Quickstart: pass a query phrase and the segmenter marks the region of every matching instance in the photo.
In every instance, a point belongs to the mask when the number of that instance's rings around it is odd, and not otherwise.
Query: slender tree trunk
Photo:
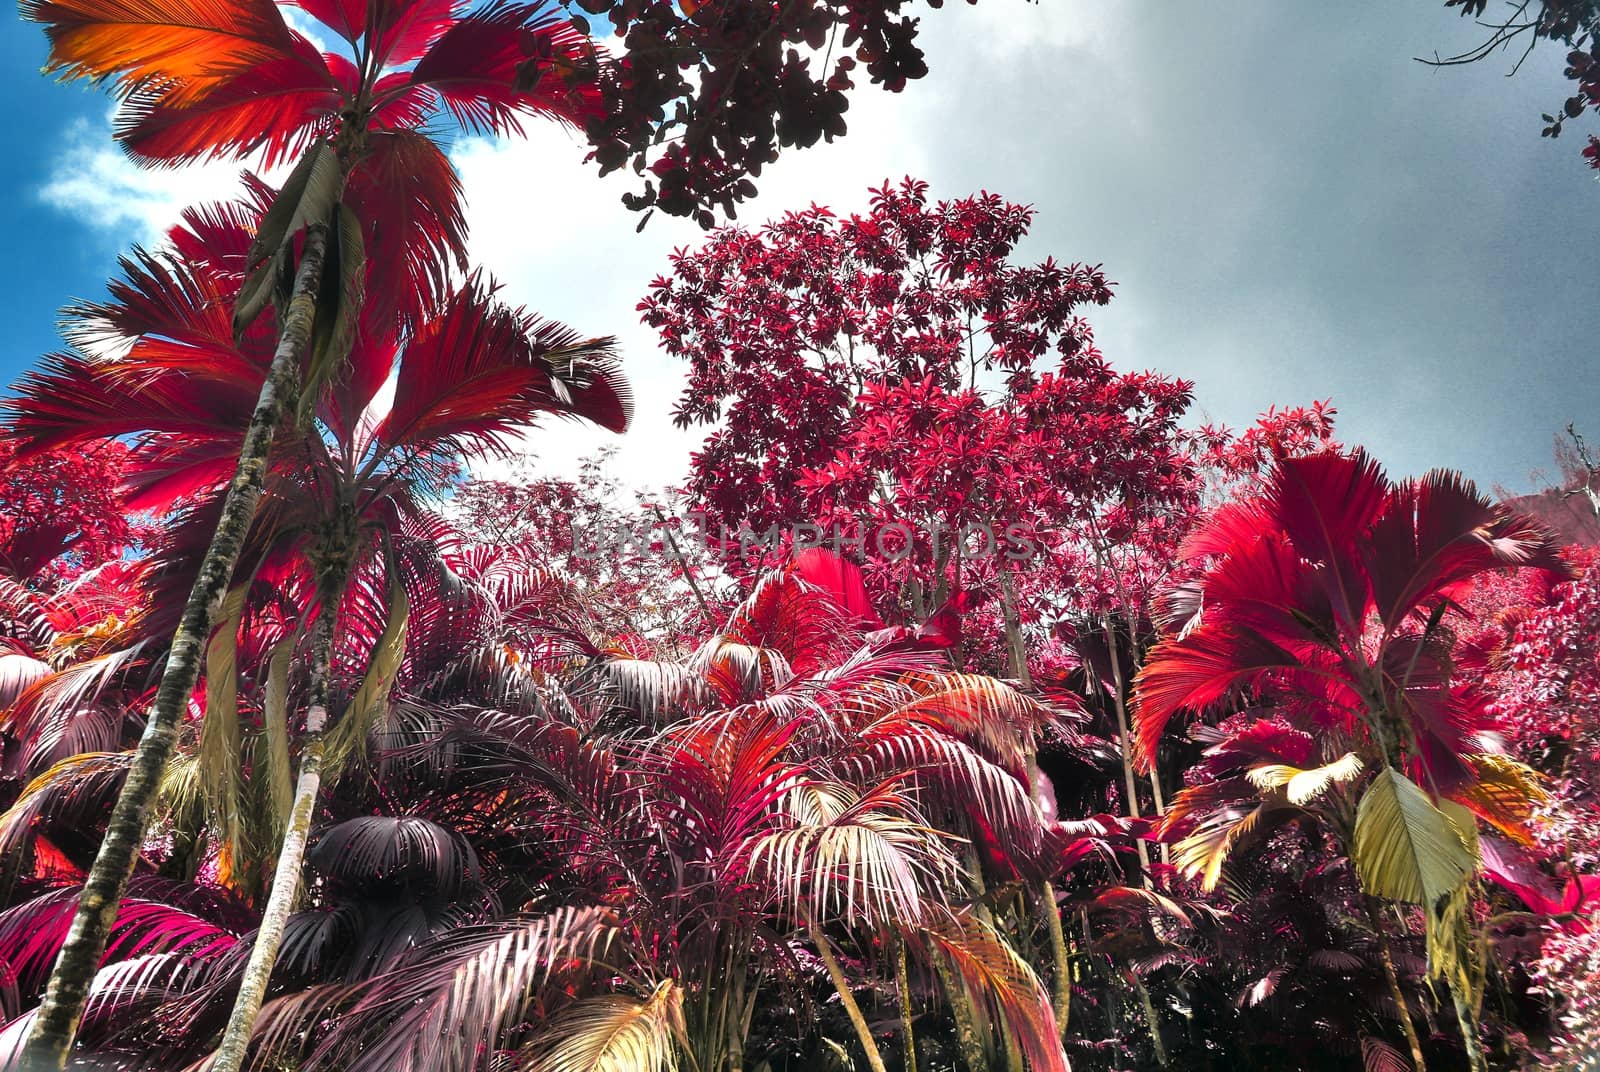
[[[1028,667],[1025,640],[1022,631],[1013,582],[1010,571],[1002,565],[1000,572],[1003,616],[1008,645],[1009,667],[1012,676],[1026,688],[1032,688],[1031,674]]]
[[[198,678],[205,644],[234,570],[261,493],[271,442],[288,397],[294,394],[299,361],[310,338],[327,242],[325,226],[309,226],[274,356],[244,438],[235,475],[228,488],[215,534],[205,553],[173,639],[157,695],[100,848],[83,888],[67,938],[57,960],[21,1059],[22,1068],[34,1072],[64,1068],[82,1016],[90,985],[98,968],[147,827],[149,813],[177,736],[178,727]]]
[[[1164,1069],[1169,1067],[1170,1063],[1161,1031],[1158,1014],[1147,988],[1135,972],[1130,970],[1129,975],[1142,1007],[1158,1064]]]
[[[1451,978],[1448,982],[1471,1072],[1488,1072],[1488,1066],[1479,1035],[1476,1016],[1462,980]]]
[[[1123,734],[1126,747],[1129,724],[1125,698],[1126,682],[1122,671],[1120,659],[1120,647],[1116,639],[1114,626],[1107,619],[1103,628],[1107,643],[1115,690],[1115,698],[1119,727]],[[1160,783],[1158,757],[1152,757],[1150,781],[1157,816],[1163,815],[1165,811],[1164,793]],[[1129,786],[1133,785],[1130,765],[1125,764],[1125,770],[1129,771]],[[1165,862],[1166,850],[1163,844],[1162,849]]]
[[[1371,895],[1361,894],[1369,921],[1377,938],[1381,960],[1390,992],[1399,1012],[1401,1025],[1411,1050],[1414,1072],[1426,1072],[1426,1064],[1419,1038],[1393,959],[1389,937],[1382,920],[1377,902]]]
[[[1054,970],[1052,1005],[1057,1024],[1058,1036],[1063,1040],[1067,1037],[1071,1002],[1070,962],[1058,905],[1052,883],[1047,881],[1042,884],[1040,910],[1044,916],[1050,941]]]
[[[871,1072],[886,1072],[885,1066],[864,1016],[852,993],[849,983],[832,952],[826,936],[815,920],[808,920],[811,938],[821,957],[864,1050]]]
[[[904,936],[897,936],[895,940],[897,1000],[900,1014],[903,1055],[902,1064],[904,1072],[917,1072],[917,1060],[907,963],[906,943]]]
[[[323,733],[327,719],[326,707],[335,611],[344,585],[340,582],[336,591],[319,600],[323,609],[312,634],[311,690],[297,784],[280,852],[274,870],[271,891],[221,1043],[216,1052],[210,1072],[240,1072],[253,1028],[261,1007],[281,943],[285,926],[299,893],[304,855],[320,780],[324,750]]]
[[[942,990],[950,1007],[955,1029],[957,1050],[968,1072],[987,1072],[989,1065],[986,1049],[977,1022],[972,1004],[949,968],[935,955],[931,960]]]
[[[1114,706],[1118,729],[1128,815],[1133,818],[1139,818],[1141,814],[1139,806],[1136,777],[1133,765],[1132,744],[1126,708],[1123,697],[1123,680],[1111,623],[1106,618],[1101,625],[1107,642],[1113,678],[1112,682]],[[1142,876],[1145,884],[1149,884],[1150,859],[1144,838],[1137,838],[1134,843],[1140,860]]]

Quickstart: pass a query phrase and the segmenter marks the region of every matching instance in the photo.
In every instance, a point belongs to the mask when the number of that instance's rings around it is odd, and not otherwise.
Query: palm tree
[[[560,63],[577,55],[584,40],[548,8],[509,4],[468,12],[465,4],[397,0],[319,6],[316,15],[349,52],[325,56],[287,24],[274,0],[221,4],[173,2],[129,4],[118,0],[25,0],[23,16],[44,23],[52,47],[46,69],[114,84],[119,98],[118,135],[138,158],[159,164],[261,149],[270,162],[304,151],[242,258],[249,277],[235,308],[235,329],[245,332],[268,303],[277,308],[279,327],[271,365],[252,409],[216,531],[186,602],[141,746],[84,895],[35,1035],[34,1058],[44,1068],[65,1062],[88,985],[127,881],[186,698],[198,677],[203,651],[260,495],[264,465],[284,407],[296,396],[306,411],[342,363],[362,285],[409,327],[445,288],[450,255],[460,264],[463,227],[455,173],[421,128],[441,109],[474,128],[514,132],[522,115],[544,114],[572,120],[590,114],[594,97],[529,78],[528,63]],[[305,377],[295,375],[308,348],[314,358]]]
[[[1537,522],[1492,505],[1456,474],[1437,471],[1420,480],[1392,484],[1363,452],[1280,460],[1263,492],[1222,509],[1191,537],[1186,549],[1197,571],[1168,601],[1176,629],[1155,647],[1137,682],[1139,760],[1148,769],[1165,727],[1178,710],[1208,711],[1247,691],[1305,706],[1323,741],[1298,763],[1255,762],[1242,776],[1266,798],[1249,809],[1228,804],[1224,782],[1188,789],[1173,811],[1199,820],[1177,851],[1191,871],[1214,881],[1223,856],[1240,837],[1279,808],[1304,809],[1316,802],[1332,815],[1364,888],[1371,894],[1425,906],[1431,969],[1449,980],[1473,1069],[1484,1068],[1472,1008],[1470,959],[1464,951],[1470,880],[1478,868],[1477,819],[1515,828],[1530,805],[1527,770],[1494,753],[1482,694],[1453,678],[1448,614],[1461,587],[1487,570],[1518,566],[1564,571],[1550,536]]]
[[[505,556],[440,541],[457,591],[417,589],[415,625],[384,716],[369,727],[370,777],[343,779],[328,798],[306,863],[317,876],[306,908],[286,920],[283,954],[245,1055],[247,1068],[482,1070],[511,1058],[548,1070],[617,1060],[662,1069],[687,1056],[703,1069],[742,1068],[754,1022],[777,1023],[813,1048],[822,1045],[806,1012],[835,990],[862,1056],[880,1068],[879,1040],[854,994],[866,983],[896,994],[906,1034],[916,1004],[946,991],[914,985],[927,970],[1040,1070],[1065,1068],[1047,991],[975,890],[955,848],[987,831],[982,851],[994,866],[1053,876],[1081,856],[1079,831],[1044,820],[1019,769],[1029,739],[1056,716],[1000,682],[949,672],[934,653],[879,652],[816,591],[791,575],[768,578],[687,665],[622,657],[573,632],[574,611]],[[139,1069],[180,1067],[210,1050],[244,974],[249,939],[214,913],[204,918],[227,936],[190,947],[120,945],[92,989],[84,1041],[92,1057]],[[41,919],[60,896],[16,909],[16,920]],[[421,699],[444,688],[458,701],[448,707]],[[187,906],[200,898],[193,885],[170,903]],[[62,777],[56,799],[70,798],[72,779]]]
[[[296,891],[309,811],[318,786],[331,654],[338,614],[354,576],[373,574],[372,556],[391,558],[405,522],[420,515],[415,496],[466,456],[493,450],[544,412],[585,416],[620,432],[631,408],[625,386],[615,374],[609,340],[583,340],[565,328],[495,302],[492,288],[471,278],[406,334],[366,309],[356,323],[343,377],[306,423],[280,429],[264,482],[263,507],[240,541],[244,566],[227,582],[220,626],[206,642],[207,718],[201,734],[202,778],[213,818],[236,855],[241,814],[236,675],[238,630],[258,579],[278,601],[299,572],[307,599],[288,616],[309,625],[310,698],[299,788],[289,815],[277,814],[272,825],[285,833],[273,898],[240,1006],[243,1023],[223,1067],[236,1058]],[[173,253],[131,256],[109,302],[75,309],[71,337],[126,352],[116,361],[60,354],[26,379],[10,408],[17,430],[37,444],[66,445],[136,433],[142,438],[130,474],[138,504],[168,511],[183,502],[188,525],[167,547],[159,574],[163,589],[182,584],[204,567],[206,521],[227,508],[219,474],[232,450],[229,405],[243,407],[268,371],[268,332],[232,337],[226,310],[243,277],[228,253],[245,245],[249,205],[194,213],[174,232]],[[361,723],[377,711],[402,651],[407,614],[404,587],[391,575],[376,621],[363,688],[351,697],[349,716],[335,724],[335,749],[362,739]],[[268,754],[287,757],[287,742],[280,739]],[[154,606],[171,605],[158,590]]]

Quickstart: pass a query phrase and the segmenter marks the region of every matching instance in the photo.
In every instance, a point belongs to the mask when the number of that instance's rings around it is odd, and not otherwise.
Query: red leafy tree
[[[1552,799],[1544,813],[1536,855],[1507,850],[1492,875],[1535,912],[1553,917],[1531,936],[1541,951],[1532,964],[1532,985],[1549,999],[1557,1025],[1550,1052],[1555,1067],[1579,1069],[1600,1043],[1594,1012],[1600,1005],[1600,878],[1600,784],[1600,556],[1591,548],[1568,547],[1565,554],[1576,575],[1562,584],[1540,577],[1484,577],[1465,602],[1481,628],[1464,639],[1457,658],[1480,674],[1510,750],[1548,776]],[[1526,924],[1526,914],[1512,913],[1506,917],[1509,925]]]
[[[814,524],[859,550],[871,597],[886,617],[924,616],[960,588],[1015,604],[1020,597],[1004,590],[1016,561],[1030,557],[1068,565],[1072,547],[1099,526],[1108,540],[1128,535],[1146,504],[1187,494],[1192,482],[1178,420],[1189,402],[1189,384],[1146,373],[1120,374],[1096,350],[1080,310],[1110,300],[1110,285],[1099,268],[1055,263],[1013,264],[1010,257],[1031,223],[1031,210],[991,194],[930,204],[926,184],[911,180],[875,191],[868,213],[841,219],[823,207],[789,215],[757,232],[725,229],[697,252],[676,254],[671,275],[656,281],[640,309],[669,352],[690,362],[690,383],[675,413],[680,425],[717,425],[693,460],[688,492],[712,534]]]
[[[65,580],[88,568],[115,557],[137,539],[137,527],[123,510],[119,490],[128,452],[126,446],[113,441],[89,449],[40,453],[18,459],[15,441],[0,438],[0,568],[21,580]]]

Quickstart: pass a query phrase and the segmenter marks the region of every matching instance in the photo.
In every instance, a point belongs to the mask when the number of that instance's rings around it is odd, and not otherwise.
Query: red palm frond
[[[796,576],[818,589],[827,593],[842,610],[866,627],[876,627],[882,625],[867,595],[864,578],[860,567],[828,548],[812,546],[795,554],[789,567]]]
[[[432,312],[442,307],[451,288],[450,269],[466,272],[466,224],[462,208],[460,181],[447,157],[431,139],[416,131],[398,130],[371,134],[368,151],[349,176],[344,200],[363,222],[368,273],[364,314],[369,324],[388,325],[398,320],[407,331],[415,328]]]
[[[584,414],[583,378],[590,367],[610,376],[611,344],[609,339],[584,340],[565,326],[535,318],[494,301],[489,288],[472,280],[408,342],[400,361],[392,407],[375,434],[386,447],[477,452],[505,447],[511,435],[524,429],[543,413]],[[609,379],[595,379],[609,392]]]
[[[982,841],[995,844],[1022,872],[1049,871],[1053,862],[1044,861],[1045,820],[1028,786],[967,744],[916,721],[877,722],[862,736],[866,749],[859,776],[876,779],[904,779],[919,790],[923,808],[932,819],[953,818],[956,830],[976,823],[982,828],[974,831]]]
[[[1472,577],[1489,569],[1519,566],[1539,568],[1564,576],[1567,572],[1552,533],[1535,519],[1512,513],[1480,496],[1471,482],[1454,472],[1435,471],[1419,481],[1409,482],[1393,489],[1382,518],[1373,526],[1364,557],[1371,577],[1377,609],[1387,630],[1398,629],[1408,615]]]
[[[167,374],[155,373],[135,380],[131,369],[74,355],[47,355],[41,368],[30,371],[19,384],[20,395],[4,403],[13,430],[39,449],[158,430],[210,437],[233,432],[247,424],[256,393],[235,390],[222,383],[197,384],[193,378],[175,369]]]
[[[579,126],[602,113],[596,86],[569,87],[564,78],[540,78],[529,90],[517,89],[519,69],[530,62],[572,65],[582,56],[588,40],[554,4],[499,3],[456,20],[428,49],[411,71],[411,85],[430,87],[456,119],[470,130],[503,135],[521,132],[520,115],[542,115]]]
[[[1203,711],[1227,697],[1237,689],[1255,685],[1274,674],[1300,665],[1290,653],[1253,633],[1232,632],[1207,624],[1178,639],[1166,639],[1157,644],[1135,681],[1135,754],[1142,770],[1148,770],[1169,720],[1180,710]]]
[[[1263,718],[1248,725],[1219,741],[1206,750],[1206,770],[1218,773],[1225,773],[1265,763],[1276,763],[1299,767],[1309,766],[1317,753],[1317,740],[1310,734],[1278,718]]]
[[[235,289],[242,277],[258,223],[275,193],[274,189],[251,173],[247,172],[242,176],[246,190],[241,199],[188,206],[180,214],[180,222],[167,231],[167,238],[179,263],[203,267],[206,272],[228,278]]]
[[[169,166],[207,159],[240,157],[260,149],[263,153],[263,165],[270,168],[294,158],[333,131],[343,99],[322,57],[308,45],[308,55],[278,57],[254,66],[194,102],[176,103],[164,89],[135,92],[125,101],[116,118],[116,134],[130,154],[142,163]]]
[[[1238,545],[1206,574],[1202,581],[1200,627],[1230,628],[1253,633],[1291,650],[1335,644],[1338,631],[1335,609],[1339,597],[1329,589],[1335,578],[1326,569],[1306,560],[1288,540],[1270,530],[1250,543]]]
[[[655,779],[663,791],[658,807],[663,823],[671,828],[675,839],[689,858],[729,861],[731,848],[759,835],[774,818],[774,804],[803,774],[785,755],[797,727],[765,717],[740,722],[732,718],[712,717],[672,727],[657,746],[658,766]]]
[[[168,85],[177,99],[197,99],[236,75],[295,51],[302,39],[288,28],[273,0],[26,0],[22,8],[23,18],[43,23],[52,48],[45,68],[74,78],[113,79],[125,87]]]
[[[749,594],[733,611],[721,634],[730,641],[752,648],[769,649],[781,654],[795,674],[806,675],[830,663],[856,645],[844,611],[828,592],[811,584],[791,568],[764,574],[756,581]]]
[[[380,0],[370,12],[366,32],[374,41],[373,51],[379,63],[388,66],[405,65],[421,58],[454,21],[457,0]]]
[[[237,936],[181,908],[130,897],[121,904],[101,964],[107,964],[153,953],[180,952],[202,956],[234,946]],[[78,889],[71,888],[54,891],[0,913],[0,959],[16,973],[21,991],[36,994],[43,986],[66,935],[76,908]]]
[[[1367,583],[1356,548],[1382,510],[1390,487],[1377,463],[1360,450],[1349,456],[1330,452],[1279,460],[1265,496],[1275,527],[1282,531],[1302,558],[1321,566],[1333,611],[1348,630],[1359,629],[1365,614]]]
[[[295,0],[296,5],[308,13],[348,42],[353,45],[365,34],[370,0]]]

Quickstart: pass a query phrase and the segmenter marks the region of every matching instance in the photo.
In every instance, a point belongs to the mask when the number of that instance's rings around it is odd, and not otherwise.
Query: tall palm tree
[[[620,432],[631,409],[625,384],[616,376],[609,340],[589,340],[494,301],[491,288],[473,279],[443,298],[439,308],[407,332],[369,307],[357,318],[342,378],[307,421],[280,428],[264,477],[264,506],[240,541],[244,567],[227,580],[221,623],[206,643],[207,719],[202,731],[203,781],[227,842],[238,849],[238,798],[237,633],[256,579],[266,580],[275,599],[295,571],[305,574],[308,600],[293,616],[310,627],[311,695],[300,781],[290,815],[275,817],[285,837],[269,912],[241,1002],[240,1046],[297,889],[306,826],[318,784],[333,637],[352,577],[371,570],[371,556],[389,554],[405,520],[418,514],[413,494],[469,455],[494,449],[545,412],[585,416]],[[233,336],[226,309],[245,278],[231,252],[246,246],[250,205],[190,213],[166,254],[134,253],[108,302],[75,309],[70,334],[86,346],[113,346],[124,356],[107,361],[82,353],[59,355],[25,379],[9,409],[18,432],[41,445],[67,445],[132,434],[141,437],[131,470],[137,504],[165,511],[184,503],[190,539],[170,541],[159,575],[165,588],[186,583],[205,562],[207,521],[227,508],[222,479],[233,447],[230,407],[243,408],[270,370],[270,331]],[[404,644],[405,590],[393,579],[363,688],[351,698],[351,726],[375,712]],[[363,734],[335,722],[335,747]]]
[[[413,326],[427,300],[445,290],[449,256],[460,262],[463,228],[455,173],[421,128],[441,110],[478,129],[514,132],[522,115],[544,114],[572,120],[589,114],[593,97],[529,78],[528,63],[560,63],[576,54],[583,39],[547,7],[505,4],[469,12],[465,4],[424,0],[316,4],[312,12],[348,49],[326,56],[288,25],[274,0],[219,3],[196,0],[23,0],[23,16],[44,23],[52,47],[46,69],[113,84],[119,99],[118,135],[137,157],[157,164],[261,149],[270,162],[304,151],[243,258],[249,277],[235,308],[235,328],[244,332],[268,304],[276,306],[279,328],[271,365],[252,409],[216,531],[187,599],[138,754],[82,899],[31,1049],[42,1068],[63,1065],[90,981],[131,870],[174,735],[261,491],[262,472],[283,408],[294,397],[306,409],[340,366],[363,283],[381,306]],[[315,358],[304,381],[295,375],[308,348]]]
[[[1242,776],[1267,799],[1241,811],[1215,783],[1186,791],[1178,815],[1208,812],[1178,848],[1189,869],[1213,881],[1229,848],[1259,821],[1265,827],[1278,809],[1328,808],[1348,819],[1345,844],[1364,888],[1371,894],[1425,906],[1431,969],[1449,979],[1472,1068],[1485,1067],[1470,1001],[1471,974],[1464,946],[1469,884],[1478,867],[1477,820],[1514,826],[1528,806],[1528,777],[1493,751],[1483,695],[1452,675],[1453,638],[1447,617],[1464,585],[1486,570],[1522,566],[1564,571],[1551,536],[1535,521],[1493,505],[1457,474],[1440,472],[1392,485],[1372,459],[1359,452],[1279,460],[1264,492],[1223,508],[1190,538],[1186,550],[1196,564],[1195,576],[1170,597],[1175,630],[1155,647],[1137,682],[1139,760],[1148,769],[1166,725],[1179,710],[1213,711],[1244,691],[1306,706],[1324,741],[1298,763],[1257,762]]]

